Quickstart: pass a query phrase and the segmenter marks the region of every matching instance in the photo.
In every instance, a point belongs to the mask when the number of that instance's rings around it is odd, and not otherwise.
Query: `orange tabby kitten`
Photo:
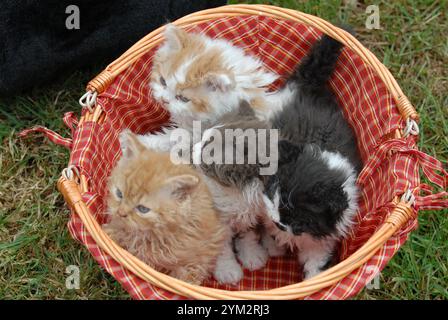
[[[214,270],[216,259],[222,250],[225,233],[223,224],[213,206],[213,200],[206,186],[196,171],[187,165],[174,165],[170,160],[169,154],[154,152],[144,147],[132,133],[126,132],[120,136],[123,155],[112,172],[109,182],[108,208],[111,219],[104,229],[114,241],[154,268],[182,280],[199,285]]]

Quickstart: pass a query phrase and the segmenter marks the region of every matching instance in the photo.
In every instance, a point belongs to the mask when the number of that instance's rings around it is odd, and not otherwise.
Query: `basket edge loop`
[[[409,116],[406,120],[406,125],[404,129],[403,130],[403,137],[405,138],[409,136],[409,135],[413,135],[415,136],[419,135],[420,131],[420,129],[418,125],[417,120],[415,120],[410,117]]]
[[[87,109],[91,112],[93,112],[94,108],[95,104],[96,106],[96,101],[98,93],[96,90],[87,90],[85,94],[82,95],[78,101],[82,108],[86,108]]]
[[[393,225],[397,232],[400,228],[408,221],[415,217],[414,211],[412,207],[412,201],[406,202],[400,201],[396,206],[389,216],[387,218],[385,222],[386,223]]]
[[[70,208],[74,208],[75,204],[81,202],[82,202],[82,197],[80,192],[78,188],[78,185],[74,180],[68,179],[63,176],[61,176],[58,181],[57,184],[57,188],[62,195],[69,206]]]
[[[107,68],[102,71],[94,78],[87,84],[86,90],[89,91],[95,92],[98,94],[100,94],[105,91],[108,86],[112,83],[115,77],[116,76],[112,73],[111,73]]]
[[[405,119],[409,119],[408,118],[417,122],[419,121],[419,116],[413,105],[411,103],[407,96],[402,93],[398,98],[397,107],[400,111],[400,112]]]

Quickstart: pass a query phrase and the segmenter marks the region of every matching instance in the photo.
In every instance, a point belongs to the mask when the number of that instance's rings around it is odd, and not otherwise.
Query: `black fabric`
[[[88,67],[100,62],[111,62],[143,36],[168,21],[172,21],[189,13],[226,4],[226,0],[68,0],[0,0],[0,96],[8,96],[49,82],[67,74],[73,70]],[[71,15],[65,11],[68,5],[77,5],[80,11],[80,29],[66,29],[66,19]]]

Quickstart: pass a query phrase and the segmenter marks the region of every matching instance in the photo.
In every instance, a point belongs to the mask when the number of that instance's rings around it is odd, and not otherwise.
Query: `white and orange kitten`
[[[272,93],[267,91],[269,85],[280,77],[265,69],[261,60],[256,57],[245,54],[244,50],[223,39],[213,39],[205,35],[187,32],[169,23],[164,31],[165,41],[154,55],[150,86],[155,100],[162,104],[170,113],[170,121],[174,126],[191,130],[193,121],[199,120],[209,124],[215,123],[221,116],[238,108],[241,100],[245,100],[253,107],[258,117],[264,120],[270,118],[274,111],[267,106],[275,106],[279,111],[291,94],[288,89]],[[164,128],[162,133],[143,136],[140,139],[148,145],[163,151],[169,151],[172,145],[170,141],[171,128]]]
[[[209,277],[215,270],[217,260],[223,251],[224,243],[227,238],[225,225],[214,208],[212,197],[202,179],[194,169],[187,165],[175,165],[171,163],[169,154],[153,152],[142,145],[132,133],[125,131],[120,137],[123,151],[123,155],[112,172],[109,181],[108,212],[111,216],[110,222],[102,227],[114,241],[155,269],[190,283],[199,284]]]

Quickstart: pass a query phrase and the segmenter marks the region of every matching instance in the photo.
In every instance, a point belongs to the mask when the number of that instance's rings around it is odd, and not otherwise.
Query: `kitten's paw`
[[[279,257],[285,255],[286,251],[286,250],[285,246],[282,246],[277,243],[274,238],[267,234],[265,234],[262,239],[262,244],[268,253],[269,257]]]
[[[201,285],[201,283],[205,280],[206,276],[207,275],[205,271],[199,268],[195,268],[191,269],[180,268],[171,272],[170,275],[180,280],[196,285]]]
[[[243,271],[241,267],[236,260],[235,258],[231,259],[218,261],[213,275],[216,280],[221,284],[235,284],[239,282],[243,277]]]
[[[252,271],[258,270],[262,268],[266,265],[268,258],[268,254],[266,250],[257,242],[246,241],[243,237],[242,239],[237,239],[235,246],[236,246],[237,254],[238,258],[242,264],[244,268],[246,268]]]
[[[317,275],[322,272],[322,270],[318,268],[310,267],[304,267],[303,272],[303,280],[306,280],[311,278]]]
[[[313,261],[311,260],[304,264],[303,269],[303,278],[304,280],[309,279],[319,274],[329,268],[328,263],[324,265],[323,265],[321,261]]]

